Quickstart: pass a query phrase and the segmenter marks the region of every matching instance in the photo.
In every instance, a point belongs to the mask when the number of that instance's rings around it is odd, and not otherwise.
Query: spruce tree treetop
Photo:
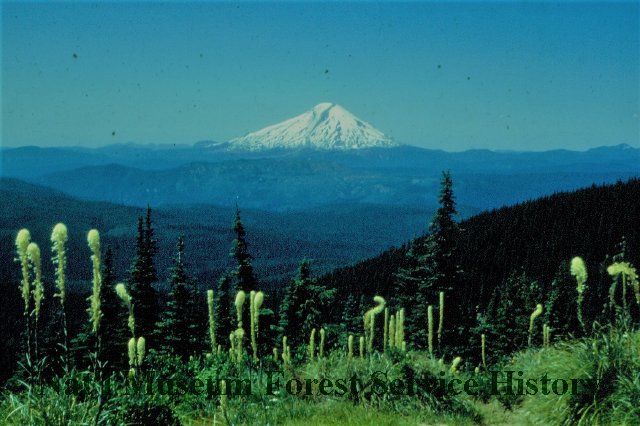
[[[406,255],[405,266],[396,272],[396,307],[406,308],[406,323],[407,335],[411,337],[415,346],[420,347],[426,344],[426,319],[427,305],[437,305],[439,291],[444,291],[448,301],[453,295],[453,291],[460,278],[460,269],[456,261],[454,252],[459,236],[459,228],[453,217],[457,214],[453,189],[453,183],[449,172],[443,172],[439,197],[439,207],[435,213],[429,225],[429,235],[413,241]],[[454,312],[457,304],[449,304],[450,308],[445,312],[445,316],[460,316],[459,312]],[[452,320],[446,322],[452,325]]]
[[[440,206],[437,210],[433,218],[429,228],[432,241],[428,250],[433,258],[435,272],[438,274],[433,286],[435,291],[449,291],[453,290],[461,272],[454,256],[454,252],[459,236],[459,225],[453,218],[458,214],[455,202],[452,179],[449,170],[442,174],[439,202]]]
[[[217,284],[216,292],[214,294],[214,307],[215,329],[216,336],[226,337],[234,330],[235,318],[231,308],[232,302],[235,298],[235,294],[231,295],[231,286],[232,278],[227,274],[223,274]]]
[[[103,320],[99,331],[102,335],[102,360],[107,362],[107,367],[110,371],[114,371],[125,366],[125,356],[122,342],[126,342],[129,336],[129,331],[127,327],[127,317],[126,312],[121,305],[121,301],[116,294],[115,289],[116,280],[114,272],[113,261],[113,253],[111,247],[107,247],[104,258],[102,276],[101,308],[103,315]]]
[[[144,220],[142,216],[139,216],[137,224],[136,245],[136,255],[141,258],[144,256],[145,252],[144,253],[145,247],[145,237]]]
[[[197,301],[198,295],[196,289],[195,282],[191,280],[186,271],[185,250],[184,236],[178,236],[176,252],[173,261],[169,283],[170,290],[167,305],[160,324],[160,335],[163,341],[163,349],[176,354],[186,359],[197,350],[196,344],[199,339],[197,333],[201,321],[198,315],[199,311]]]
[[[148,206],[147,210],[146,219],[139,217],[138,222],[138,233],[136,239],[136,254],[130,270],[130,294],[133,302],[135,321],[135,333],[136,337],[144,336],[149,346],[158,318],[158,300],[157,291],[152,287],[157,278],[153,259],[157,249],[151,218],[151,210]]]
[[[457,214],[455,199],[453,192],[453,182],[449,171],[445,171],[442,175],[439,199],[439,207],[434,216],[429,228],[430,233],[434,234],[438,234],[444,237],[450,237],[448,234],[457,232],[458,226],[454,219]]]
[[[357,334],[362,332],[362,310],[361,308],[363,300],[362,294],[357,301],[354,295],[350,293],[345,302],[341,320],[344,330],[348,334]]]
[[[173,260],[173,265],[172,269],[171,282],[182,283],[186,283],[188,279],[186,272],[185,263],[184,248],[185,250],[184,235],[179,235],[176,248],[176,253]]]
[[[289,343],[294,347],[304,342],[313,328],[320,328],[323,324],[323,311],[335,296],[336,291],[317,284],[311,277],[310,261],[304,258],[299,265],[297,277],[291,282],[285,291],[285,295],[280,307],[280,316],[279,327],[280,333],[279,340],[283,336],[287,336]]]
[[[237,280],[236,290],[242,290],[246,292],[257,290],[257,283],[254,274],[251,262],[251,257],[248,251],[248,246],[246,240],[246,232],[242,223],[238,206],[236,204],[236,214],[233,229],[236,235],[230,255],[232,257],[236,260],[237,266],[234,274]]]
[[[156,269],[153,260],[153,258],[158,252],[157,242],[154,236],[155,231],[152,226],[151,217],[151,209],[148,204],[146,213],[145,224],[145,248],[147,255],[151,259],[148,263],[146,272],[148,276],[147,275],[147,280],[152,283],[158,280]]]
[[[311,271],[310,260],[305,258],[300,262],[298,272],[297,280],[300,282],[304,282],[308,281],[311,277]]]

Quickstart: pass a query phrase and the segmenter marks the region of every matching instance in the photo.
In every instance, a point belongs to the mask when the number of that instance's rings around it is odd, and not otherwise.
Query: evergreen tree
[[[240,212],[236,204],[236,213],[233,227],[236,237],[233,242],[230,256],[234,258],[237,265],[233,273],[234,281],[232,292],[229,297],[234,302],[236,293],[241,290],[247,294],[247,301],[250,291],[257,290],[257,283],[255,278],[251,261],[251,257],[248,251],[248,245],[246,241],[246,233],[240,216]],[[247,303],[244,308],[242,321],[243,327],[247,333],[250,322],[250,310]],[[235,319],[233,322],[233,329],[237,326]]]
[[[202,289],[197,285],[197,281],[192,278],[189,281],[189,287],[191,295],[191,302],[189,305],[189,309],[192,313],[192,322],[189,326],[190,330],[192,350],[195,354],[199,354],[211,348],[210,343],[204,336],[208,336],[208,311],[206,290]]]
[[[431,236],[411,242],[405,258],[405,266],[399,269],[395,275],[395,300],[391,306],[397,310],[405,308],[405,327],[406,335],[417,348],[426,347],[427,339],[427,310],[428,300],[432,299],[430,290],[434,283],[438,273],[435,267],[434,260],[431,256],[435,242]]]
[[[444,344],[452,347],[454,352],[462,349],[467,343],[464,330],[474,325],[475,313],[469,310],[468,296],[462,288],[462,271],[456,257],[456,250],[460,235],[459,225],[453,218],[458,215],[453,192],[453,184],[450,172],[443,172],[439,197],[439,206],[430,225],[430,240],[428,246],[428,251],[433,272],[430,282],[426,283],[421,290],[421,294],[425,299],[422,305],[431,304],[437,305],[439,292],[445,292],[445,301],[443,340]]]
[[[101,342],[97,360],[105,364],[106,372],[121,370],[126,366],[126,344],[130,336],[127,326],[127,319],[126,310],[121,306],[121,302],[115,291],[115,279],[113,265],[113,252],[108,246],[102,264],[102,288],[100,294],[100,308],[102,315],[101,323],[96,335],[92,330],[92,324],[84,321],[81,330],[76,337],[72,339],[71,350],[76,366],[88,366],[93,362],[91,358],[95,353],[97,345],[96,336],[99,336]]]
[[[537,281],[530,279],[525,272],[512,274],[506,281],[494,289],[490,302],[485,313],[478,317],[478,326],[470,334],[477,337],[484,333],[491,347],[488,354],[492,362],[501,356],[527,347],[529,325],[531,314],[538,303],[545,305],[542,290]],[[542,321],[534,331],[534,341],[537,345],[542,343]],[[472,349],[478,347],[474,340],[474,345],[467,345],[467,349],[472,351],[466,356],[477,356],[477,351]]]
[[[345,333],[350,334],[358,334],[362,333],[363,322],[362,317],[361,307],[363,296],[361,296],[357,301],[353,294],[349,294],[346,300],[341,320]]]
[[[449,325],[449,329],[455,324],[459,324],[462,314],[459,308],[458,298],[453,291],[460,278],[460,269],[454,256],[454,252],[459,236],[459,228],[453,217],[457,214],[452,186],[452,180],[449,172],[443,172],[439,200],[440,205],[429,224],[429,235],[412,242],[406,255],[405,266],[399,269],[395,275],[396,305],[405,309],[405,324],[406,334],[416,347],[427,347],[427,306],[430,304],[437,308],[439,291],[445,291],[445,298],[454,303],[446,303],[445,316],[445,323]]]
[[[562,261],[556,274],[545,293],[546,299],[544,306],[544,310],[541,322],[548,324],[553,333],[554,339],[566,338],[571,332],[580,328],[577,316],[576,291],[575,278],[570,275],[570,261]]]
[[[177,244],[177,250],[174,258],[169,281],[169,299],[159,327],[160,335],[163,341],[162,348],[165,352],[173,353],[185,360],[199,349],[197,343],[202,340],[198,332],[201,331],[201,319],[199,313],[200,309],[197,303],[198,293],[194,281],[187,276],[184,249],[184,236],[179,236]]]
[[[144,244],[146,252],[147,260],[145,264],[145,273],[147,282],[152,283],[156,282],[158,278],[156,272],[156,270],[153,258],[158,252],[157,242],[154,236],[155,232],[152,226],[151,215],[151,209],[148,205],[146,213],[145,222]]]
[[[310,261],[305,259],[300,262],[297,278],[292,281],[286,290],[284,298],[280,307],[280,316],[279,327],[280,333],[279,340],[286,335],[290,346],[295,347],[305,342],[313,328],[318,329],[327,322],[327,318],[322,315],[327,308],[329,303],[335,296],[336,290],[317,285],[315,280],[311,278]]]
[[[101,309],[103,316],[99,330],[101,334],[102,346],[101,360],[107,363],[106,367],[108,371],[122,370],[126,365],[125,345],[129,336],[129,331],[127,327],[127,315],[126,310],[122,306],[122,302],[118,297],[115,291],[116,282],[113,263],[113,253],[111,247],[107,247],[104,258],[102,276]]]
[[[217,288],[214,298],[214,310],[215,328],[216,336],[218,336],[218,342],[226,342],[230,334],[235,328],[234,312],[231,308],[232,302],[231,285],[232,281],[230,276],[228,274],[224,274],[218,281]]]
[[[136,240],[136,254],[130,272],[130,293],[134,307],[135,325],[135,337],[145,336],[148,346],[152,346],[152,338],[158,318],[158,297],[157,292],[153,287],[153,283],[157,280],[153,258],[157,251],[151,220],[151,210],[148,206],[146,220],[139,216],[138,221],[138,232]]]
[[[236,205],[236,214],[234,222],[233,230],[236,234],[236,238],[233,242],[232,250],[230,254],[238,264],[234,273],[236,280],[235,291],[242,290],[248,293],[253,290],[257,290],[257,285],[251,262],[251,257],[248,251],[248,246],[246,240],[246,233],[240,215],[240,211]]]
[[[459,214],[456,209],[453,191],[453,184],[450,172],[443,172],[439,200],[440,206],[436,212],[429,228],[430,233],[433,241],[428,248],[437,272],[436,278],[433,283],[432,289],[436,292],[453,290],[459,278],[461,271],[454,254],[457,243],[459,239],[459,227],[453,218]]]

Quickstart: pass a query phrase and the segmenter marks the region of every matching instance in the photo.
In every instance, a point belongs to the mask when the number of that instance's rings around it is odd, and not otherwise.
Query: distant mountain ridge
[[[437,201],[439,176],[442,170],[450,170],[453,176],[456,194],[465,215],[562,191],[640,176],[640,149],[624,145],[595,148],[587,151],[501,152],[482,150],[455,152],[423,149],[407,145],[343,150],[295,149],[268,149],[256,151],[218,149],[202,144],[195,146],[168,146],[161,149],[132,144],[118,144],[95,149],[77,147],[55,148],[24,147],[1,150],[2,176],[12,177],[47,186],[77,197],[137,206],[194,203],[230,206],[238,202],[242,207],[274,211],[300,210],[338,203],[370,203],[380,205],[433,206]]]
[[[201,141],[193,145],[151,145],[131,143],[121,143],[92,148],[74,146],[52,147],[27,146],[17,147],[0,147],[0,176],[27,179],[59,171],[66,171],[89,166],[116,164],[150,170],[166,169],[194,162],[225,162],[231,160],[243,160],[277,158],[309,158],[341,162],[354,167],[419,168],[432,170],[436,164],[440,164],[439,170],[461,166],[471,172],[486,171],[494,172],[533,171],[549,166],[553,167],[580,164],[597,164],[600,169],[629,171],[638,169],[640,162],[640,149],[626,144],[596,147],[585,151],[574,151],[563,149],[544,151],[500,151],[485,149],[475,149],[457,152],[423,148],[410,145],[400,145],[388,148],[365,148],[354,150],[317,150],[301,148],[293,149],[272,149],[255,151],[237,150],[227,150],[228,142]]]

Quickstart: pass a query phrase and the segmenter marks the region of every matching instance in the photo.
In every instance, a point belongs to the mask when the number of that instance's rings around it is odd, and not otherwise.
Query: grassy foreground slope
[[[7,425],[75,425],[93,423],[97,413],[100,424],[139,424],[232,425],[278,424],[287,425],[473,425],[635,425],[640,424],[640,332],[623,327],[609,328],[589,338],[560,342],[550,347],[530,349],[516,354],[510,359],[477,372],[460,370],[452,371],[449,363],[440,363],[423,352],[375,354],[365,358],[349,358],[346,352],[335,350],[326,357],[285,366],[266,355],[260,367],[230,363],[225,355],[215,355],[202,362],[193,360],[184,365],[165,363],[162,372],[176,379],[201,378],[205,384],[208,377],[251,378],[251,395],[213,396],[210,400],[204,395],[146,395],[130,390],[125,394],[128,379],[121,377],[113,378],[120,386],[98,412],[97,385],[89,379],[81,396],[56,391],[50,386],[38,393],[33,386],[16,393],[5,392],[0,403],[0,420]],[[491,371],[524,371],[526,376],[538,380],[545,374],[551,379],[595,379],[597,384],[584,394],[573,395],[568,391],[559,396],[550,390],[547,396],[540,389],[534,394],[510,395],[506,385],[499,383],[495,394],[491,394]],[[390,388],[395,379],[406,382],[409,377],[466,381],[473,380],[479,384],[477,396],[439,391],[410,395]],[[289,380],[350,378],[354,375],[362,379],[362,388],[343,396],[321,395],[316,384],[310,396],[303,387],[298,395],[289,394],[284,384]],[[277,371],[281,383],[268,390],[266,371]],[[374,377],[384,377],[387,388],[367,386],[367,379]],[[87,378],[91,373],[71,372],[60,380]]]

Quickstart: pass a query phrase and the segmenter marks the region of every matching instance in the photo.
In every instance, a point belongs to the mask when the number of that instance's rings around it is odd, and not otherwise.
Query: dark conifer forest
[[[555,278],[569,279],[568,262],[575,256],[580,256],[591,266],[595,300],[603,296],[609,287],[610,281],[604,270],[614,256],[624,252],[624,258],[634,265],[640,262],[640,205],[637,201],[640,196],[640,180],[633,179],[613,185],[594,186],[573,192],[557,194],[479,214],[459,223],[459,237],[452,255],[462,270],[460,281],[454,290],[456,303],[460,303],[468,314],[473,315],[476,309],[483,310],[490,303],[494,290],[513,274],[525,271],[529,279],[538,281],[546,293]],[[395,285],[395,274],[408,263],[407,253],[412,244],[421,243],[429,237],[424,236],[411,243],[385,251],[379,256],[358,263],[352,266],[338,269],[320,278],[320,284],[339,290],[338,301],[348,294],[364,292],[367,297],[377,294],[392,298]],[[426,219],[425,230],[430,222]]]

